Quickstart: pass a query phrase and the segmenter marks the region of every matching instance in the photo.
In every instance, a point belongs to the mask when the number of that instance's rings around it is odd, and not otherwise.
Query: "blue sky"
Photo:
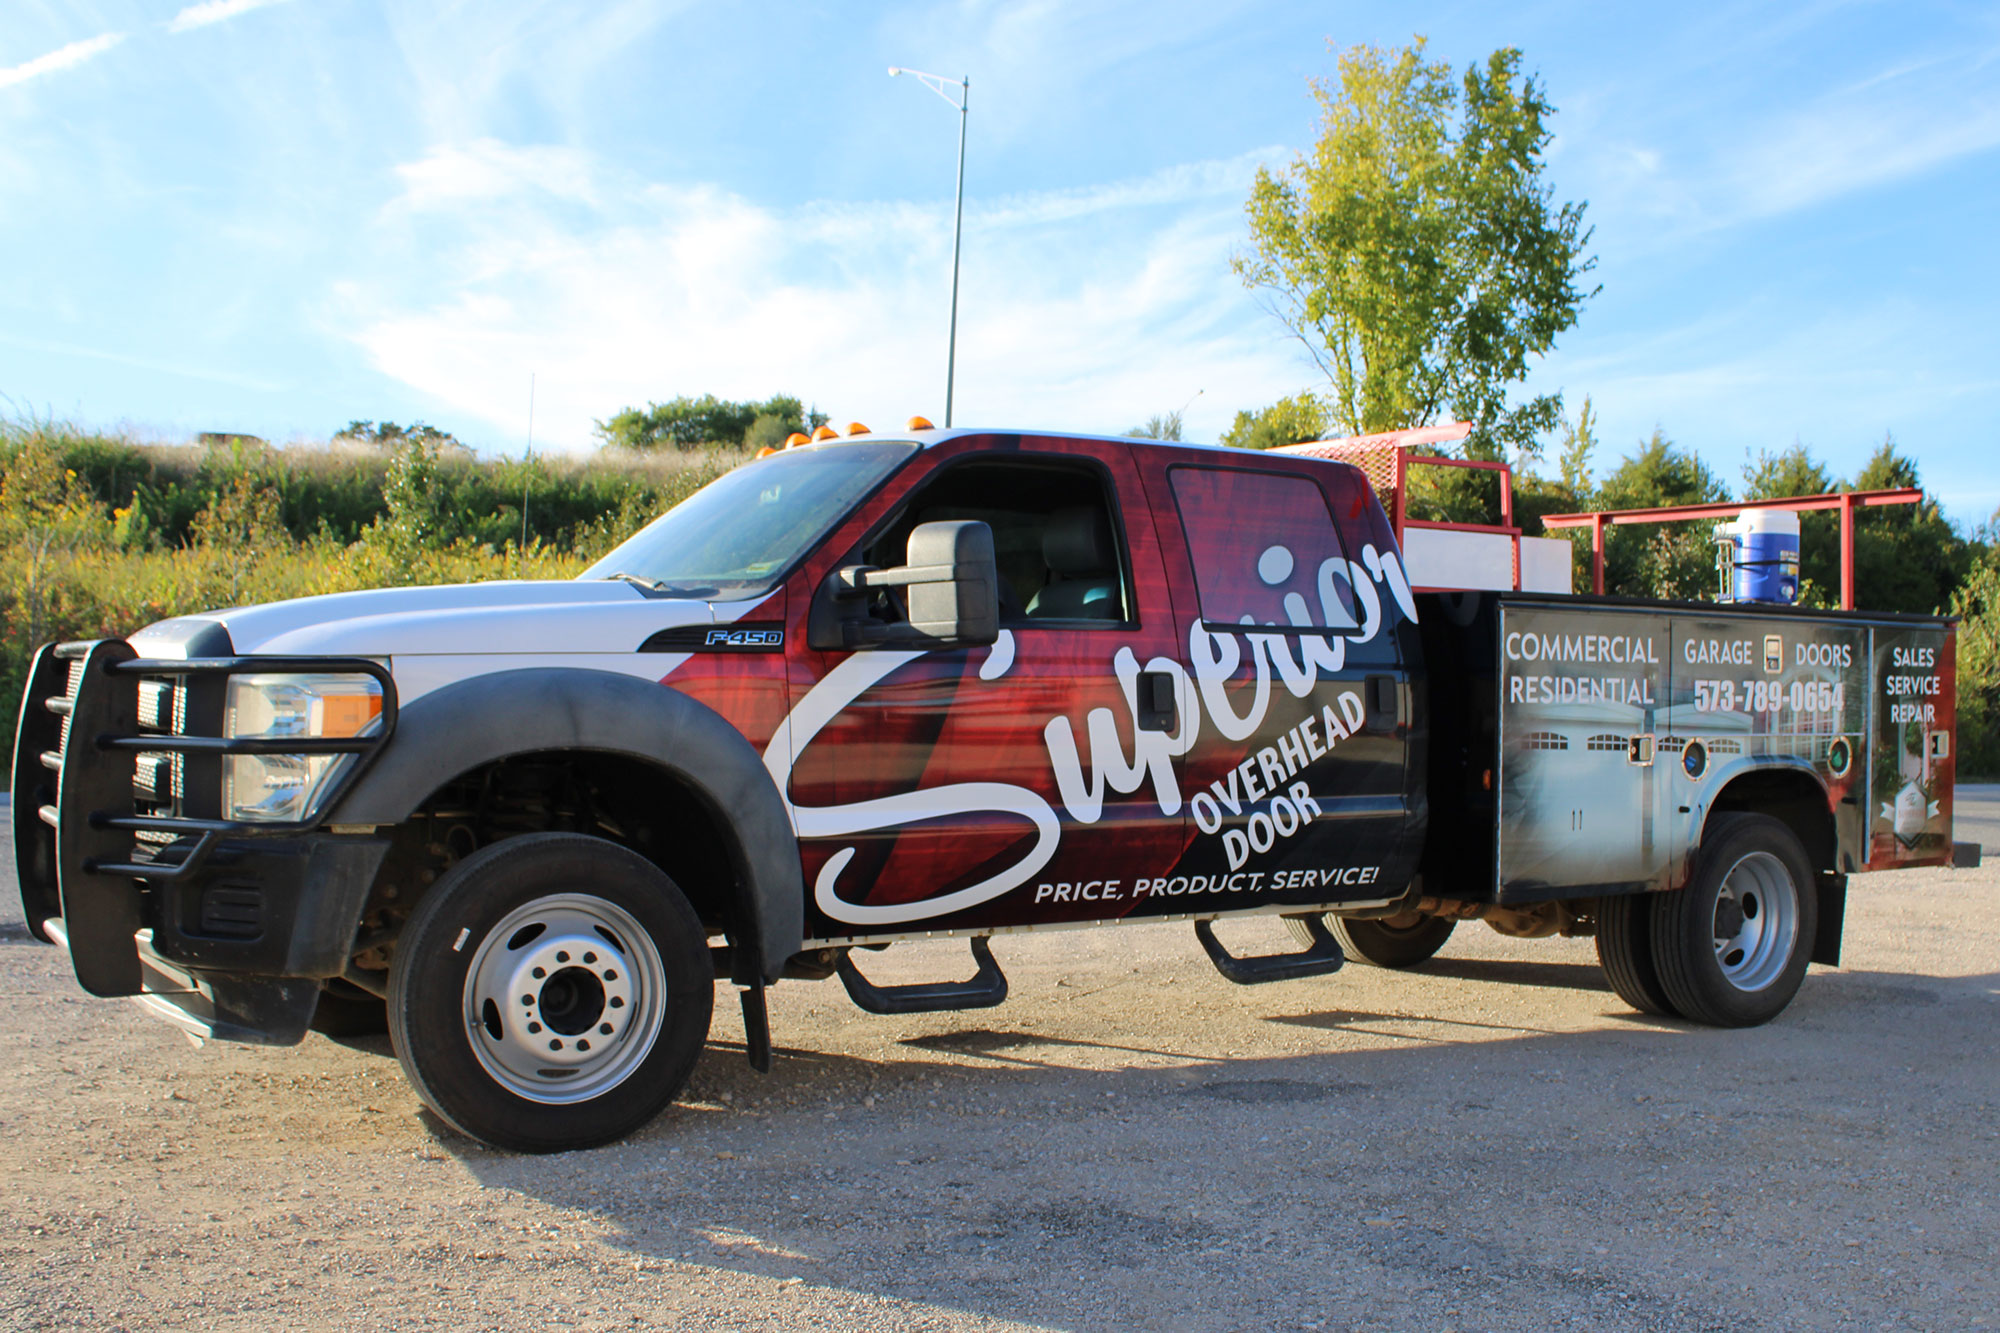
[[[2000,264],[2000,6],[1950,3],[1632,6],[1557,2],[1410,6],[1244,2],[811,4],[365,0],[6,0],[0,42],[0,388],[12,410],[170,438],[205,429],[321,439],[352,418],[427,419],[491,453],[521,451],[533,377],[536,448],[590,448],[592,419],[677,393],[792,394],[876,426],[942,412],[956,112],[891,64],[972,78],[956,417],[959,423],[1118,431],[1185,404],[1190,437],[1215,438],[1236,413],[1314,384],[1312,363],[1228,270],[1252,173],[1308,146],[1315,122],[1306,80],[1333,72],[1330,48],[1429,37],[1432,56],[1460,65],[1517,45],[1559,109],[1547,174],[1560,199],[1588,200],[1602,291],[1534,375],[1533,386],[1593,397],[1612,459],[1658,425],[1735,483],[1747,454],[1800,442],[1848,473],[1891,431],[1959,522],[1980,523],[2000,505]]]

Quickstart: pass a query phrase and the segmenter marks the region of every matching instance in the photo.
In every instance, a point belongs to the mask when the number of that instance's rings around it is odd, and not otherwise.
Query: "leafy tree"
[[[1935,498],[1927,497],[1920,505],[1865,508],[1857,514],[1855,525],[1856,601],[1861,608],[1926,613],[1942,610],[1970,570],[1974,552],[1951,528]],[[1899,453],[1893,437],[1888,435],[1846,489],[1871,490],[1922,487],[1916,461]],[[1837,570],[1831,586],[1838,588]]]
[[[239,472],[230,486],[195,518],[191,527],[195,545],[218,559],[220,573],[227,576],[226,590],[218,588],[230,606],[240,604],[247,576],[265,559],[292,546],[291,538],[283,523],[281,501],[277,489],[267,480],[246,472]]]
[[[1529,358],[1546,352],[1596,290],[1581,286],[1592,267],[1583,203],[1554,204],[1542,173],[1553,108],[1536,79],[1520,76],[1521,52],[1502,48],[1455,82],[1450,65],[1424,61],[1425,41],[1420,37],[1407,49],[1352,48],[1339,57],[1339,83],[1313,82],[1322,117],[1317,145],[1279,174],[1260,169],[1247,206],[1255,251],[1232,262],[1244,284],[1267,293],[1273,310],[1305,345],[1331,383],[1328,405],[1336,433],[1361,434],[1434,424],[1449,415],[1477,428],[1467,452],[1490,459],[1509,449],[1532,455],[1560,417],[1560,395],[1542,395],[1510,408],[1507,390],[1527,375]]]
[[[1957,651],[1957,712],[1960,749],[1957,769],[1962,776],[2000,777],[2000,545],[1985,548],[1951,599],[1951,613],[1960,617]]]
[[[363,541],[386,551],[393,560],[404,562],[414,559],[419,552],[444,549],[456,535],[436,444],[432,440],[414,435],[406,437],[390,466],[383,483],[384,511],[363,534]]]
[[[1713,519],[1696,522],[1609,528],[1606,539],[1606,591],[1623,595],[1693,599],[1713,597],[1716,589]],[[1596,509],[1629,509],[1726,502],[1730,497],[1728,487],[1693,452],[1679,448],[1659,428],[1604,479],[1589,507]]]
[[[333,440],[354,442],[389,450],[397,449],[408,442],[421,442],[429,446],[433,452],[452,452],[469,453],[468,448],[451,433],[418,421],[404,427],[390,421],[351,420],[346,427],[334,434]]]
[[[1563,487],[1580,496],[1590,493],[1592,485],[1591,459],[1599,443],[1596,436],[1596,418],[1591,398],[1586,396],[1575,419],[1564,418],[1562,425],[1562,440],[1558,457],[1558,476]]]
[[[1179,442],[1183,439],[1183,414],[1179,409],[1165,414],[1156,414],[1150,417],[1147,422],[1126,432],[1127,437]]]
[[[1341,432],[1332,430],[1328,412],[1323,401],[1309,392],[1301,392],[1255,412],[1239,410],[1231,427],[1221,436],[1221,444],[1240,448],[1263,449],[1324,439]]]
[[[798,398],[779,394],[761,402],[720,400],[710,393],[696,398],[681,396],[664,403],[649,403],[644,410],[627,407],[608,419],[595,422],[597,432],[607,447],[639,451],[694,448],[709,445],[743,446],[754,429],[764,443],[780,442],[793,431],[809,431],[826,422],[828,418],[816,410],[808,412]]]

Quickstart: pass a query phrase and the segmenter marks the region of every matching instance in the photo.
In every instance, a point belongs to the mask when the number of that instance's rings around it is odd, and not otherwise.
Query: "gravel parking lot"
[[[861,1014],[835,984],[786,983],[771,994],[778,1064],[762,1078],[743,1061],[733,999],[719,992],[716,1035],[685,1099],[632,1141],[549,1159],[509,1157],[466,1143],[425,1119],[381,1040],[274,1050],[191,1044],[128,1004],[82,995],[58,952],[25,937],[7,847],[0,889],[0,1029],[9,1075],[0,1086],[0,1325],[41,1329],[499,1328],[994,1329],[1972,1329],[2000,1323],[2000,1062],[2000,788],[1962,789],[1958,837],[1985,843],[1986,868],[1855,878],[1843,969],[1815,968],[1796,1003],[1768,1028],[1724,1033],[1638,1017],[1602,984],[1589,940],[1514,941],[1466,924],[1430,966],[1404,975],[1353,965],[1331,978],[1237,989],[1211,971],[1185,925],[1000,939],[1014,997],[994,1011],[897,1019]],[[939,943],[867,960],[888,980],[966,970],[962,946]],[[1232,943],[1278,945],[1279,927],[1268,921],[1224,928]]]

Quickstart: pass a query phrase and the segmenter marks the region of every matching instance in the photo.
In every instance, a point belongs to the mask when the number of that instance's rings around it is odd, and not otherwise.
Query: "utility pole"
[[[899,67],[889,67],[889,75],[911,74],[957,109],[961,120],[955,205],[950,317],[948,343],[947,387],[944,425],[948,428],[952,425],[955,378],[955,343],[960,267],[964,173],[969,87],[969,75],[957,80],[957,97],[948,90],[953,83],[945,77]]]

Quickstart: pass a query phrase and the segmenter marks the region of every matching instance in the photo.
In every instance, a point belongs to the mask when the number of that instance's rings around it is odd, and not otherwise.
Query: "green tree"
[[[1300,339],[1328,378],[1330,420],[1340,434],[1361,434],[1434,424],[1447,416],[1474,423],[1468,454],[1492,458],[1509,449],[1531,455],[1561,417],[1560,394],[1546,394],[1510,407],[1508,389],[1527,375],[1529,359],[1547,351],[1597,289],[1582,286],[1593,265],[1582,203],[1554,204],[1542,173],[1553,108],[1536,79],[1520,75],[1521,52],[1503,48],[1456,80],[1448,64],[1426,62],[1420,37],[1407,49],[1355,47],[1338,57],[1339,81],[1312,84],[1322,115],[1316,147],[1279,174],[1260,169],[1247,205],[1254,250],[1232,262],[1244,284],[1267,293],[1272,309]]]
[[[1878,506],[1861,510],[1855,518],[1856,605],[1865,609],[1926,613],[1941,612],[1971,568],[1974,553],[1966,541],[1953,531],[1935,499],[1929,496],[1919,505]],[[1900,453],[1893,437],[1888,435],[1846,489],[1863,490],[1922,488],[1916,461]]]
[[[395,561],[408,563],[420,552],[444,549],[458,535],[453,529],[449,499],[435,442],[421,436],[406,437],[391,463],[383,483],[384,511],[363,534],[363,541],[386,550]]]
[[[2000,546],[1987,546],[1951,598],[1951,613],[1960,617],[1957,648],[1957,717],[1960,745],[1957,770],[1962,777],[2000,778]],[[1995,514],[1995,526],[2000,526],[2000,513]]]
[[[665,403],[649,403],[644,410],[628,407],[607,419],[595,422],[596,431],[607,447],[637,451],[696,448],[707,445],[744,446],[754,429],[763,443],[780,442],[793,431],[810,431],[828,420],[816,410],[808,412],[798,398],[779,394],[760,402],[722,400],[709,393],[697,397],[679,396]]]
[[[1240,448],[1263,449],[1324,439],[1337,432],[1331,431],[1328,413],[1323,401],[1309,392],[1301,392],[1255,412],[1239,410],[1231,427],[1221,436],[1221,444]]]
[[[387,450],[394,450],[411,441],[423,442],[435,453],[470,453],[469,449],[454,434],[415,420],[407,427],[388,421],[351,420],[344,428],[333,435],[334,440],[365,444]]]
[[[218,586],[217,592],[228,605],[240,605],[247,579],[263,560],[291,548],[292,542],[283,522],[280,496],[270,481],[245,470],[237,473],[230,486],[193,520],[192,531],[195,546],[210,553],[218,562],[218,573],[226,579],[226,587]]]
[[[1176,410],[1163,414],[1156,414],[1150,417],[1147,422],[1126,432],[1127,437],[1179,442],[1183,439],[1183,412]]]
[[[1610,528],[1606,542],[1606,591],[1623,595],[1691,599],[1713,598],[1716,591],[1714,519],[1694,522]],[[1605,477],[1589,506],[1595,509],[1631,509],[1725,502],[1730,498],[1728,487],[1692,452],[1678,447],[1657,427],[1649,439]]]

